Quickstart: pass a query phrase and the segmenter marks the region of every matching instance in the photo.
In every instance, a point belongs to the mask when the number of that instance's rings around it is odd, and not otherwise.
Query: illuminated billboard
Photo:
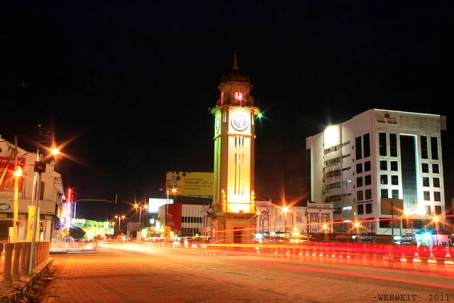
[[[168,190],[176,189],[176,195],[184,196],[203,197],[209,196],[213,196],[214,186],[213,182],[214,176],[214,172],[200,172],[168,171],[166,174],[166,185]]]
[[[174,202],[174,200],[169,198],[170,199],[160,198],[149,198],[148,203],[148,213],[157,214],[160,206],[167,204],[173,204]]]

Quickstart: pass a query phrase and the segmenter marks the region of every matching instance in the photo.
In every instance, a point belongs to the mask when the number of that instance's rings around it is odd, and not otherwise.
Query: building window
[[[397,157],[397,135],[395,134],[390,134],[390,156],[393,157]]]
[[[363,205],[361,204],[357,206],[358,214],[359,215],[360,215],[364,214]]]
[[[356,186],[358,187],[362,187],[363,185],[363,178],[362,177],[358,177],[357,179]]]
[[[365,192],[365,199],[367,200],[371,200],[372,198],[372,190],[370,189],[366,189]]]
[[[371,175],[366,175],[365,178],[365,183],[366,187],[367,185],[371,185],[372,181],[371,183]]]
[[[363,201],[364,197],[363,199],[363,191],[361,190],[359,191],[357,191],[357,201]]]
[[[431,215],[432,214],[431,210],[430,205],[426,205],[424,206],[425,210],[425,214],[427,215]]]
[[[365,134],[363,137],[364,143],[364,157],[367,158],[365,157],[370,157],[370,136],[369,134]]]
[[[296,222],[298,223],[303,222],[302,217],[301,215],[296,215]]]
[[[436,206],[434,207],[435,213],[435,215],[441,215],[442,214],[441,207],[442,206]]]
[[[438,160],[438,138],[436,137],[431,137],[431,149],[432,159],[437,160]]]
[[[439,174],[439,165],[437,164],[432,164],[432,172],[435,174]]]
[[[391,178],[391,184],[394,185],[399,185],[399,180],[397,175],[392,175]]]
[[[388,176],[386,175],[380,175],[380,183],[384,185],[387,184],[388,184]]]
[[[424,159],[428,159],[428,144],[427,137],[425,136],[421,136],[420,140],[421,144],[421,158]]]
[[[423,192],[424,196],[424,200],[426,201],[430,201],[430,192],[429,191],[425,191]]]
[[[428,177],[423,177],[423,186],[425,187],[429,187],[430,186],[429,179]]]
[[[422,172],[425,173],[429,173],[429,167],[428,163],[422,163]]]
[[[387,162],[386,160],[382,160],[381,162],[380,160],[380,170],[387,170]]]
[[[380,156],[387,156],[387,146],[386,137],[386,133],[379,133],[379,152]]]
[[[367,214],[372,214],[372,203],[367,203],[366,205],[365,203],[366,213]]]
[[[362,142],[361,137],[357,137],[355,141],[356,157],[357,160],[362,159]]]
[[[388,189],[381,189],[381,197],[384,198],[388,198]]]
[[[440,192],[434,192],[434,201],[440,202],[441,200],[441,196]]]
[[[364,163],[365,169],[366,172],[371,170],[371,162],[369,161],[367,161]]]
[[[357,174],[362,173],[362,163],[358,163],[360,164],[356,164],[356,172]]]
[[[440,179],[438,178],[433,178],[433,187],[435,187],[439,188],[440,186]]]
[[[399,197],[399,190],[392,190],[392,198],[394,199],[398,199]]]
[[[390,162],[391,170],[392,171],[398,171],[398,162],[396,161],[392,161]]]

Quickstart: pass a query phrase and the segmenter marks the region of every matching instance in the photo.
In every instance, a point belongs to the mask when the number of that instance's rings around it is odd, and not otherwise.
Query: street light
[[[256,213],[259,218],[259,220],[263,213],[264,214],[268,217],[266,217],[267,221],[267,226],[266,230],[268,234],[268,242],[270,242],[271,235],[270,232],[270,213],[268,209],[263,209],[265,210],[258,210]],[[263,218],[262,220],[261,218],[262,224],[262,230],[264,230],[265,229],[264,224],[264,222],[263,222],[265,218]],[[260,225],[259,226],[260,228]]]
[[[409,216],[413,215],[407,212],[404,213],[406,220],[406,227],[408,231],[409,221]],[[410,223],[411,233],[412,239],[413,237],[413,219],[410,219]]]
[[[436,246],[438,246],[438,224],[439,218],[436,214],[433,219],[433,220],[435,223],[435,232]]]
[[[270,230],[270,214],[268,210],[258,210],[256,213],[259,217],[263,215],[261,214],[265,214],[267,217],[266,216],[267,222],[267,227],[266,229],[269,234]],[[264,222],[263,222],[265,218],[264,218],[260,221],[262,221],[262,230],[265,229]]]
[[[13,242],[17,242],[18,232],[18,211],[19,181],[19,177],[23,174],[21,173],[23,172],[18,170],[18,158],[17,156],[18,152],[17,150],[18,140],[16,135],[14,138],[15,142],[14,143],[14,199],[13,204],[14,209],[12,210],[14,211],[13,216]]]
[[[354,224],[355,228],[356,228],[356,232],[357,242],[359,242],[359,230],[360,224],[357,220]]]
[[[47,163],[43,159],[42,154],[40,154],[39,143],[50,143],[52,136],[51,132],[47,129],[43,128],[42,129],[40,123],[38,126],[38,145],[36,155],[36,160],[34,166],[35,175],[34,180],[34,185],[33,189],[32,198],[33,205],[29,208],[29,213],[32,208],[34,213],[33,224],[31,238],[30,258],[29,263],[29,275],[33,274],[34,264],[34,257],[37,227],[39,219],[39,203],[41,192],[41,176],[43,172],[45,172]],[[56,149],[52,149],[52,154],[54,155],[58,153]]]
[[[145,209],[145,211],[148,207],[148,206],[146,203],[145,205],[139,204],[135,203],[137,204],[134,204],[134,208],[136,209],[136,214],[138,209],[139,211],[139,222],[141,226],[142,214],[142,210]]]
[[[120,223],[121,219],[125,219],[125,215],[119,216],[120,215],[116,215],[115,218],[118,219],[118,232],[119,230],[121,234],[121,228]]]
[[[322,229],[323,228],[324,231],[325,243],[327,239],[327,233],[328,225],[325,223],[324,222]]]
[[[282,211],[284,214],[284,231],[286,237],[287,235],[287,214],[288,210],[287,206],[284,206],[282,210]]]

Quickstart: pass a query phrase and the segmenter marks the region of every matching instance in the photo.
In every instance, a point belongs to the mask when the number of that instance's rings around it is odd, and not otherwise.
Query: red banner
[[[0,191],[3,192],[14,192],[14,158],[4,157],[0,157],[0,177],[4,172],[6,168],[6,172],[2,181],[0,185]],[[18,159],[18,165],[24,172],[25,163],[25,159],[21,158],[23,159]],[[19,178],[19,192],[22,192],[23,180],[23,178]],[[8,162],[9,159],[9,164]]]

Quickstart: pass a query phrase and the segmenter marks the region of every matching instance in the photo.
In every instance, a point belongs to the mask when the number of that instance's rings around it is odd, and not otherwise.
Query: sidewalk
[[[8,287],[3,287],[1,282],[0,283],[0,303],[12,303],[19,302],[26,294],[32,290],[37,282],[42,279],[52,265],[54,258],[50,257],[35,268],[32,275],[25,276],[21,276],[19,281],[12,281],[12,286]],[[60,244],[52,243],[50,249],[50,254],[55,253],[77,253],[95,251],[97,250],[97,243],[72,243],[70,244],[66,243]],[[0,262],[0,280],[3,281],[3,262]]]
[[[0,286],[0,302],[11,303],[19,302],[25,295],[27,291],[31,290],[36,283],[45,275],[54,260],[52,257],[50,257],[35,268],[32,275],[26,276],[21,276],[19,281],[12,281],[12,287],[6,287]],[[3,281],[3,273],[1,278]],[[2,274],[4,269],[1,269]]]

